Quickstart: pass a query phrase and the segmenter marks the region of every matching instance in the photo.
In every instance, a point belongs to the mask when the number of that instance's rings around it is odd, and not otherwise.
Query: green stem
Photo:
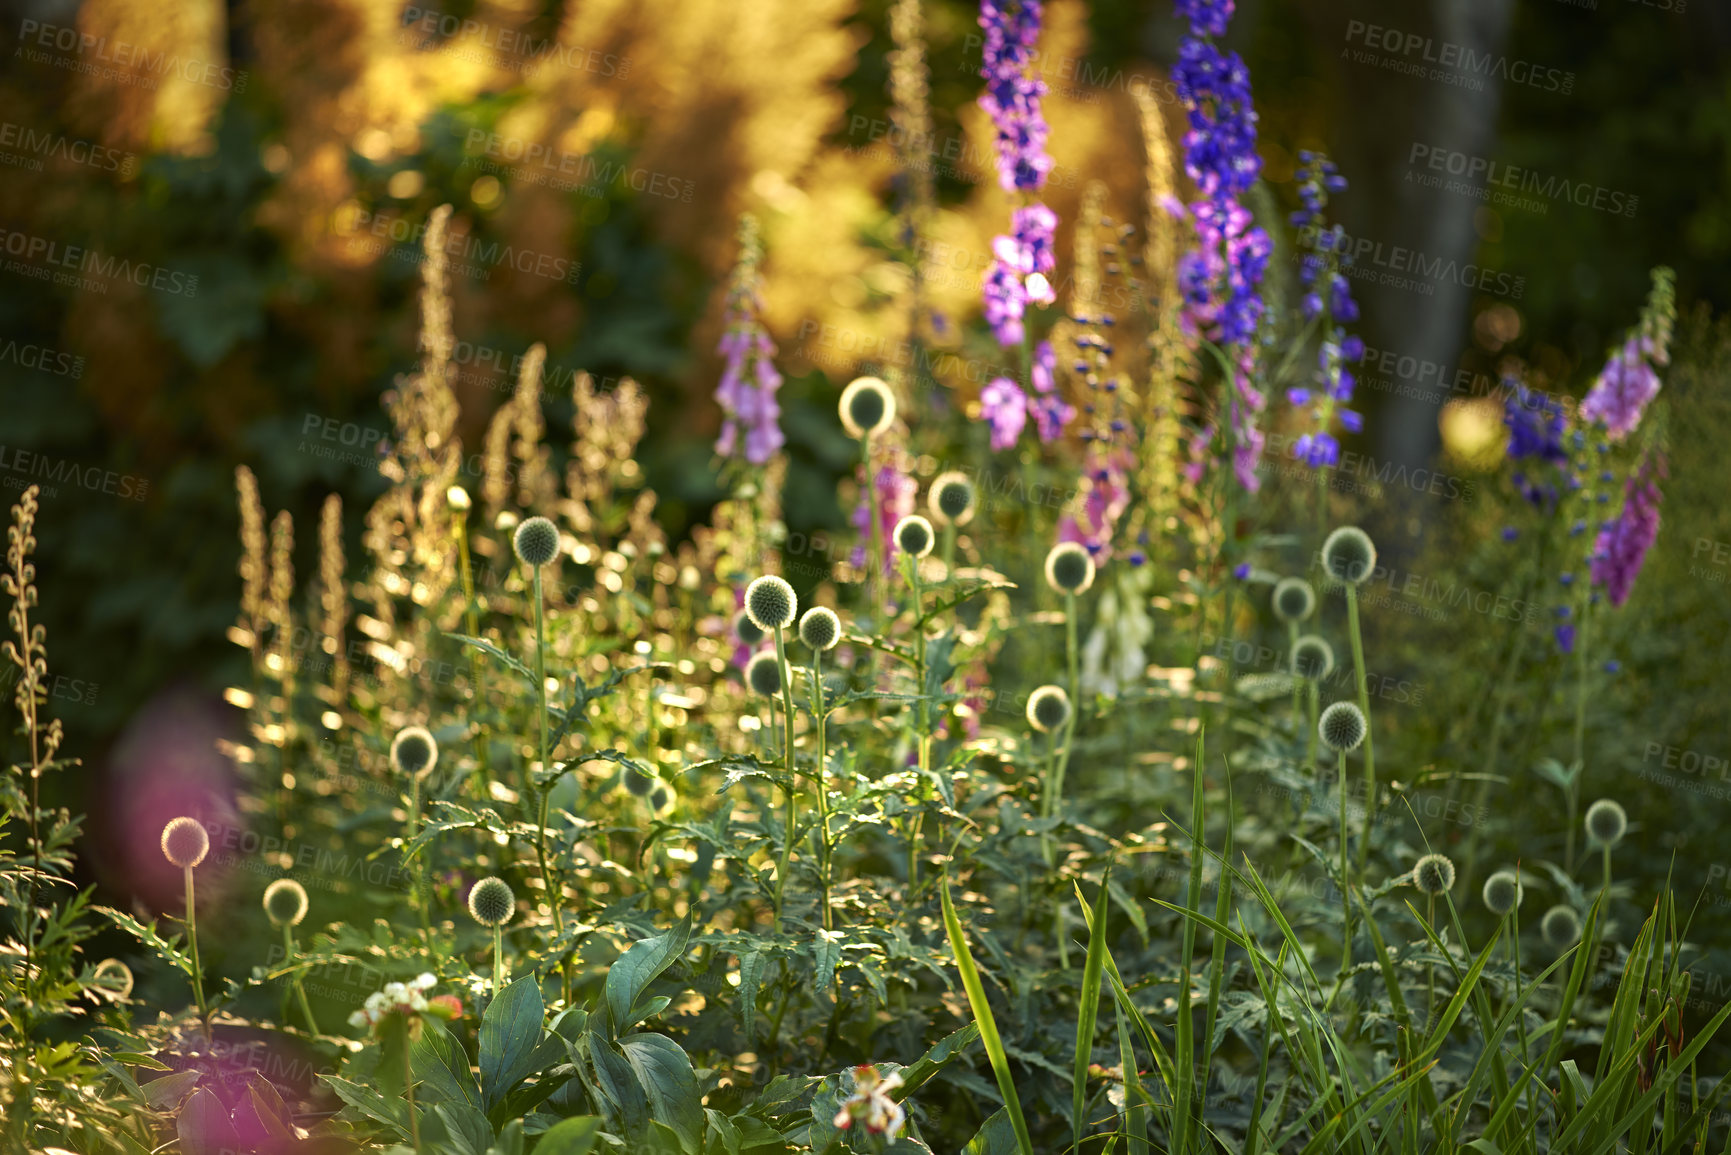
[[[1318,683],[1314,680],[1306,679],[1306,687],[1308,712],[1306,762],[1313,776],[1319,772],[1317,757],[1319,696]]]
[[[497,998],[502,988],[503,963],[502,944],[502,927],[496,924],[493,929],[494,935],[493,995]]]
[[[796,815],[797,783],[795,777],[794,736],[794,714],[790,670],[786,659],[783,627],[777,625],[774,630],[775,649],[781,683],[784,719],[783,743],[784,771],[786,778],[786,829],[776,882],[775,899],[775,917],[779,929],[792,847],[796,836]]]
[[[867,603],[874,625],[881,621],[883,610],[881,605],[882,585],[880,569],[883,555],[882,534],[871,452],[871,435],[861,437],[862,460],[869,512],[867,572]]]
[[[1339,989],[1351,967],[1352,924],[1350,894],[1350,878],[1348,872],[1348,825],[1347,772],[1345,750],[1337,751],[1338,786],[1339,790],[1340,885],[1342,890],[1343,922],[1342,957]]]
[[[316,1036],[320,1033],[302,983],[301,977],[297,973],[292,980],[298,1001],[311,1033]],[[283,929],[285,948],[285,962],[292,962],[296,949],[291,925],[285,922]]]
[[[430,956],[433,949],[430,926],[428,885],[426,875],[426,860],[424,855],[417,857],[414,869],[414,905],[418,914],[422,929],[424,945]],[[405,854],[418,833],[420,817],[419,775],[411,774],[411,801]]]
[[[826,716],[821,668],[822,651],[814,648],[810,676],[817,759],[815,779],[820,823],[819,866],[823,925],[826,930],[834,929],[830,900],[831,874],[831,856],[829,811],[827,797],[827,771]]]
[[[1071,708],[1064,729],[1064,739],[1059,754],[1050,795],[1050,815],[1057,814],[1063,791],[1068,762],[1082,702],[1079,685],[1079,657],[1078,653],[1076,599],[1075,594],[1067,593],[1065,597],[1066,645],[1068,691]]]
[[[1375,768],[1373,732],[1357,600],[1355,585],[1348,583],[1346,589],[1350,633],[1353,652],[1358,703],[1366,721],[1364,748],[1365,827],[1363,840],[1358,849],[1357,862],[1359,873],[1363,873],[1367,862],[1371,828],[1377,804],[1377,785]]]
[[[202,972],[197,941],[194,882],[192,867],[183,867],[185,906],[185,921],[187,928],[192,968],[192,983],[201,1021],[207,1034],[209,1030],[209,1014],[202,986]]]
[[[465,515],[453,513],[454,532],[458,542],[461,580],[465,603],[465,620],[470,637],[479,637],[479,620],[473,578]],[[485,730],[477,725],[476,741],[477,766],[471,782],[476,801],[485,801],[488,795],[487,783],[491,776],[489,742]],[[473,701],[478,704],[483,702],[482,671],[479,652],[472,647],[468,647]]]
[[[545,657],[545,628],[541,570],[538,565],[533,572],[533,587],[536,632],[535,675],[537,688],[539,747],[539,770],[544,775],[550,771],[546,692]],[[554,888],[546,851],[550,782],[546,788],[538,787],[535,783],[533,770],[527,774],[530,797],[537,797],[537,857],[545,895],[554,917],[556,934],[562,934],[562,912],[559,892]]]

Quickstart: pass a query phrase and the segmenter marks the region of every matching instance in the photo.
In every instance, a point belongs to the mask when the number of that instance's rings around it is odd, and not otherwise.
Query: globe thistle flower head
[[[308,896],[303,886],[297,881],[287,878],[281,878],[272,882],[263,893],[262,906],[274,926],[296,926],[303,920],[308,910]]]
[[[1486,879],[1482,891],[1482,898],[1487,908],[1498,917],[1506,916],[1519,906],[1524,896],[1524,889],[1513,871],[1502,870],[1493,873]]]
[[[1541,920],[1541,932],[1546,942],[1558,949],[1571,945],[1580,937],[1580,921],[1574,910],[1567,906],[1558,904],[1547,910]]]
[[[642,770],[635,766],[626,766],[621,775],[621,784],[628,793],[639,798],[645,798],[658,780],[655,776]]]
[[[765,632],[792,626],[797,612],[797,597],[790,584],[779,576],[765,575],[757,578],[746,588],[745,609],[752,622]]]
[[[438,756],[437,744],[430,732],[421,726],[409,726],[398,732],[392,742],[389,755],[391,765],[397,773],[416,778],[420,778],[431,772],[436,764]]]
[[[773,651],[765,651],[754,656],[747,665],[745,674],[746,682],[752,691],[763,696],[773,698],[779,695],[782,690],[781,662]]]
[[[162,832],[161,847],[166,858],[176,867],[188,869],[198,866],[207,855],[209,848],[209,836],[202,824],[192,817],[179,817],[168,823]]]
[[[652,787],[645,799],[654,817],[664,817],[672,811],[677,797],[673,787],[668,783],[659,779],[653,782]]]
[[[448,508],[454,513],[467,513],[471,508],[472,502],[469,494],[462,486],[452,485],[447,489],[447,500]]]
[[[1433,898],[1442,896],[1452,889],[1456,879],[1455,865],[1446,855],[1431,853],[1419,858],[1412,871],[1413,883],[1419,891]]]
[[[1077,596],[1090,588],[1095,576],[1095,564],[1085,547],[1075,542],[1061,542],[1048,553],[1045,564],[1045,574],[1048,584],[1056,591]]]
[[[1355,586],[1361,584],[1370,577],[1376,567],[1377,553],[1373,541],[1363,530],[1353,526],[1336,528],[1326,539],[1322,548],[1322,562],[1325,572],[1336,581]]]
[[[553,522],[546,517],[534,516],[525,520],[516,528],[513,539],[513,549],[519,561],[534,568],[539,568],[550,563],[558,553],[559,533]]]
[[[1605,847],[1614,847],[1621,841],[1627,831],[1627,817],[1625,809],[1613,799],[1600,799],[1589,807],[1585,816],[1585,825],[1588,835],[1595,843]]]
[[[915,514],[903,518],[894,526],[893,537],[897,550],[914,558],[923,558],[930,554],[935,542],[935,535],[931,523],[925,517]]]
[[[826,651],[833,648],[841,638],[841,624],[834,610],[819,606],[808,609],[799,621],[799,635],[802,642],[815,651]]]
[[[958,471],[949,471],[938,476],[933,482],[928,492],[928,506],[934,518],[941,524],[959,526],[966,525],[974,516],[975,494],[973,484],[966,475]]]
[[[1066,691],[1057,685],[1045,685],[1036,689],[1029,697],[1026,713],[1029,724],[1036,730],[1043,733],[1051,733],[1063,727],[1070,717],[1071,705]]]
[[[1309,618],[1314,611],[1316,603],[1315,593],[1309,582],[1299,577],[1287,577],[1276,583],[1272,595],[1272,607],[1276,616],[1285,622],[1300,622]]]
[[[1329,750],[1338,753],[1351,752],[1362,743],[1368,731],[1367,719],[1356,704],[1346,701],[1334,702],[1322,711],[1318,727],[1320,739]]]
[[[515,897],[506,881],[491,875],[476,882],[470,891],[468,898],[469,912],[476,922],[486,927],[497,927],[509,921],[515,910]]]
[[[735,615],[733,622],[733,630],[737,639],[746,646],[755,646],[764,640],[766,633],[753,622],[746,610],[742,608]]]
[[[126,964],[115,958],[107,958],[97,964],[92,975],[92,984],[116,999],[124,999],[130,996],[134,986],[134,974]]]
[[[1333,672],[1335,660],[1332,648],[1324,639],[1316,635],[1303,635],[1295,642],[1290,657],[1291,671],[1294,676],[1313,682],[1322,682]]]
[[[896,407],[894,396],[886,382],[879,378],[867,376],[855,379],[843,391],[839,407],[841,420],[848,434],[856,439],[874,437],[887,429],[895,417]]]

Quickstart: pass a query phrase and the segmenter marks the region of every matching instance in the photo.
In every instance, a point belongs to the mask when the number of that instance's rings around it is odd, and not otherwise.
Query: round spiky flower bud
[[[747,646],[755,646],[764,640],[767,634],[752,621],[747,611],[742,608],[736,614],[733,621],[733,627],[736,637]]]
[[[886,382],[879,378],[867,376],[855,379],[843,390],[839,408],[841,420],[849,435],[856,438],[872,437],[883,432],[894,419],[896,408],[894,396]]]
[[[640,769],[635,766],[626,766],[622,773],[621,781],[626,791],[636,797],[645,798],[658,779],[655,776]]]
[[[975,492],[973,484],[966,475],[958,471],[950,471],[939,475],[930,486],[928,493],[928,507],[934,518],[942,524],[961,526],[971,521],[974,513]]]
[[[1066,691],[1057,685],[1045,685],[1036,689],[1029,697],[1026,712],[1027,719],[1034,729],[1043,733],[1055,732],[1066,724],[1072,708]]]
[[[1558,949],[1572,945],[1580,936],[1580,921],[1575,911],[1568,906],[1559,904],[1547,910],[1541,920],[1541,932],[1546,942]]]
[[[1318,725],[1319,735],[1324,745],[1331,751],[1338,753],[1351,752],[1363,742],[1368,730],[1366,718],[1357,705],[1347,701],[1334,702],[1322,711]]]
[[[179,817],[168,823],[162,832],[161,845],[165,857],[175,866],[183,869],[195,867],[203,861],[209,850],[209,837],[207,831],[196,819],[189,817]]]
[[[1333,671],[1335,663],[1332,647],[1318,635],[1303,635],[1296,640],[1291,655],[1291,672],[1296,676],[1309,681],[1320,682],[1328,678]]]
[[[491,876],[482,879],[475,883],[468,896],[468,908],[474,920],[485,927],[498,927],[511,919],[515,908],[515,899],[512,890],[504,880]]]
[[[1309,582],[1299,577],[1286,577],[1277,582],[1272,593],[1272,607],[1277,617],[1286,622],[1300,622],[1309,618],[1314,611],[1316,603],[1315,593]]]
[[[646,799],[652,813],[657,817],[663,817],[672,811],[677,796],[672,786],[663,780],[658,779],[653,782],[652,787]]]
[[[467,513],[471,508],[471,499],[466,489],[461,486],[453,485],[448,488],[447,493],[448,508],[455,513]]]
[[[1519,906],[1524,896],[1524,890],[1515,873],[1506,869],[1492,873],[1487,879],[1482,890],[1482,898],[1487,908],[1498,917],[1504,917]]]
[[[303,886],[297,880],[282,878],[272,882],[263,892],[262,905],[274,926],[297,926],[304,918],[308,909],[308,896]]]
[[[935,542],[935,535],[932,525],[925,517],[918,515],[910,515],[901,519],[893,529],[893,539],[898,550],[915,558],[924,558],[930,553]]]
[[[393,739],[389,755],[392,768],[400,774],[418,778],[430,773],[436,764],[438,756],[437,744],[430,732],[420,725],[403,728]]]
[[[745,599],[745,608],[753,623],[766,632],[791,626],[797,614],[797,597],[790,584],[778,576],[766,575],[756,579],[748,586]]]
[[[754,656],[748,663],[745,676],[747,684],[754,692],[764,696],[774,698],[782,693],[781,663],[773,651],[765,651]]]
[[[1357,586],[1370,577],[1375,567],[1377,555],[1373,541],[1363,530],[1352,526],[1336,528],[1326,539],[1322,548],[1322,562],[1325,572],[1336,581]]]
[[[1095,566],[1092,558],[1083,546],[1075,542],[1061,542],[1048,553],[1045,564],[1045,574],[1048,584],[1058,592],[1078,595],[1090,588],[1095,576]]]
[[[124,999],[130,995],[134,986],[134,975],[127,965],[115,958],[107,958],[97,964],[92,975],[92,983],[115,997]]]
[[[1455,865],[1446,855],[1431,853],[1419,858],[1412,871],[1414,885],[1423,893],[1431,897],[1439,897],[1452,889],[1456,879]]]
[[[1627,816],[1623,806],[1611,799],[1601,799],[1594,802],[1588,809],[1585,816],[1585,827],[1590,838],[1601,846],[1614,847],[1621,841],[1627,831]]]
[[[841,625],[838,617],[833,610],[820,606],[809,608],[801,618],[799,625],[799,635],[802,642],[815,651],[826,651],[832,648],[839,642],[841,635]]]
[[[538,568],[549,564],[557,555],[559,543],[559,531],[552,521],[543,516],[534,516],[523,521],[516,529],[513,540],[514,551],[519,561],[529,566]]]

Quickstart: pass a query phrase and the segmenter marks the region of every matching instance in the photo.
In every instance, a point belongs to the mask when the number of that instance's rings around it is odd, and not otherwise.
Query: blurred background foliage
[[[977,106],[979,41],[974,5],[934,0],[926,11],[934,134],[928,152],[940,205],[923,247],[935,344],[956,357],[909,367],[899,290],[907,274],[894,211],[904,190],[889,132],[887,0],[504,0],[431,7],[352,0],[262,0],[228,5],[92,0],[9,5],[0,101],[8,127],[113,152],[10,148],[0,176],[0,229],[197,277],[195,295],[144,289],[117,277],[70,289],[0,270],[0,340],[66,353],[53,372],[0,361],[0,477],[13,493],[33,467],[111,470],[133,480],[131,500],[81,478],[47,481],[38,532],[51,673],[69,681],[53,703],[95,776],[126,724],[176,688],[211,698],[245,670],[246,653],[225,641],[240,590],[233,466],[257,471],[266,507],[295,515],[297,573],[314,569],[316,512],[328,492],[345,497],[350,557],[359,556],[360,510],[383,486],[369,459],[387,427],[379,397],[417,361],[419,231],[436,205],[455,205],[453,283],[467,482],[473,486],[481,430],[514,384],[514,358],[545,341],[549,429],[569,429],[572,375],[641,380],[654,404],[641,458],[669,533],[682,535],[721,494],[712,456],[722,308],[739,212],[757,212],[766,235],[766,319],[779,345],[790,459],[785,518],[799,531],[843,527],[852,451],[830,419],[839,385],[865,368],[913,371],[927,412],[962,411],[1004,359],[977,319],[979,275],[1009,206],[991,176],[989,131]],[[1731,541],[1722,491],[1731,337],[1710,318],[1730,301],[1731,15],[1707,0],[1597,0],[1597,7],[1540,1],[1483,8],[1506,25],[1505,52],[1574,71],[1570,99],[1514,85],[1497,94],[1494,159],[1638,195],[1632,218],[1554,202],[1544,213],[1475,210],[1476,259],[1527,277],[1519,301],[1476,300],[1458,339],[1460,367],[1489,374],[1514,355],[1552,387],[1580,393],[1640,306],[1652,264],[1672,264],[1688,321],[1669,383],[1674,461],[1658,555],[1627,611],[1619,701],[1639,723],[1594,733],[1596,751],[1635,772],[1647,742],[1729,755],[1714,687],[1731,666],[1724,580],[1701,576],[1693,543]],[[1249,0],[1232,34],[1251,67],[1270,189],[1289,208],[1297,150],[1316,147],[1367,163],[1339,204],[1348,228],[1407,172],[1406,139],[1388,128],[1414,82],[1344,62],[1341,32],[1353,18],[1434,25],[1449,6]],[[1163,3],[1051,0],[1042,44],[1062,263],[1085,180],[1104,180],[1112,214],[1139,222],[1143,163],[1132,89],[1148,86],[1176,132],[1182,119],[1166,74],[1180,27]],[[1381,508],[1398,555],[1440,559],[1493,531],[1491,505],[1440,511]],[[1410,621],[1383,627],[1431,685],[1472,678],[1484,654],[1465,644],[1451,660]],[[1675,841],[1702,846],[1714,809],[1666,796]],[[1424,715],[1446,758],[1454,703],[1445,691]],[[143,46],[147,63],[106,60],[120,43]],[[1367,314],[1367,344],[1400,348]],[[63,52],[63,28],[103,46]],[[86,809],[90,782],[72,775],[73,807]],[[1368,444],[1384,395],[1369,393]]]

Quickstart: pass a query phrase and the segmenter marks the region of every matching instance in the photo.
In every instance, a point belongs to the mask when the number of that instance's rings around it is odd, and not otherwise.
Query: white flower
[[[903,1085],[903,1080],[898,1071],[881,1077],[874,1065],[863,1065],[853,1068],[857,1092],[845,1101],[832,1122],[839,1129],[849,1129],[856,1120],[862,1121],[868,1133],[880,1134],[892,1142],[906,1124],[906,1114],[901,1104],[890,1098],[890,1092]]]
[[[437,984],[437,979],[433,974],[424,972],[415,979],[409,985],[414,989],[418,991],[424,991],[429,989]]]
[[[366,1028],[372,1024],[366,1012],[362,1011],[356,1011],[349,1016],[348,1022],[351,1027],[360,1028]]]

